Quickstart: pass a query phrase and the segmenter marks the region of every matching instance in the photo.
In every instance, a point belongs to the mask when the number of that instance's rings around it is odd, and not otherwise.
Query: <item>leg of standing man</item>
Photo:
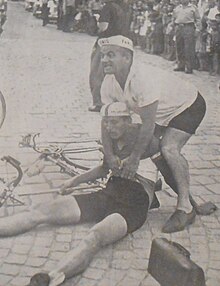
[[[195,63],[194,65],[195,59],[195,27],[193,22],[192,24],[188,24],[184,26],[184,47],[185,61],[186,73],[191,74],[193,70]]]
[[[101,108],[102,104],[101,100],[101,96],[100,91],[102,82],[104,78],[104,75],[102,66],[101,61],[101,57],[100,48],[96,42],[94,49],[93,47],[93,49],[91,57],[91,65],[89,78],[90,88],[92,94],[93,100],[93,107],[92,105],[89,109],[89,111],[99,112]]]
[[[173,175],[178,191],[178,200],[176,210],[170,218],[165,225],[163,229],[164,232],[172,232],[179,231],[184,229],[186,225],[193,223],[195,216],[195,212],[192,205],[190,201],[190,185],[189,168],[188,163],[184,156],[180,153],[183,147],[195,132],[202,120],[205,114],[206,110],[206,105],[204,100],[202,96],[198,93],[197,98],[192,105],[180,114],[171,120],[161,141],[161,150],[162,154],[166,161]]]
[[[185,69],[185,61],[184,44],[183,31],[183,27],[180,25],[179,24],[176,28],[176,33],[175,31],[176,39],[176,50],[177,64],[177,68],[174,69],[174,71],[184,71]]]
[[[49,16],[49,12],[47,3],[43,3],[42,6],[42,12],[43,24],[41,25],[45,26],[47,25],[49,21],[48,16]]]

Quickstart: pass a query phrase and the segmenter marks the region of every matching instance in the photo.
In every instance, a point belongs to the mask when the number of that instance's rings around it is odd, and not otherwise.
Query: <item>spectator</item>
[[[211,27],[210,32],[210,74],[213,75],[217,75],[218,71],[219,73],[220,54],[220,14],[216,14],[215,19],[210,22]]]
[[[63,27],[63,32],[71,32],[71,31],[73,28],[73,20],[75,13],[76,15],[75,0],[63,0],[63,24],[62,29]]]
[[[164,39],[163,30],[162,15],[161,10],[162,6],[160,0],[158,0],[154,2],[156,2],[156,6],[155,4],[154,9],[157,13],[155,13],[155,16],[153,20],[154,24],[153,41],[153,54],[160,54],[163,52],[164,48]]]
[[[57,12],[58,14],[57,24],[57,28],[58,30],[62,30],[63,28],[63,7],[64,3],[63,5],[63,0],[58,0]]]
[[[175,60],[175,48],[174,35],[175,33],[172,20],[172,15],[174,7],[174,5],[169,3],[168,5],[167,3],[167,7],[163,16],[164,37],[164,57],[169,60]]]
[[[137,1],[135,5],[134,4],[134,9],[133,26],[133,41],[135,46],[141,46],[141,37],[140,32],[145,20],[144,17],[145,12],[144,7],[142,1]]]
[[[49,11],[48,4],[48,0],[42,0],[42,17],[43,21],[42,25],[45,26],[48,24],[49,20]]]
[[[184,71],[190,75],[193,71],[195,55],[195,26],[197,31],[200,31],[201,20],[199,15],[198,8],[190,3],[189,4],[189,0],[181,0],[181,4],[174,9],[173,16],[173,20],[176,27],[175,29],[176,41],[177,66],[173,71]]]
[[[3,31],[3,29],[2,28],[6,20],[7,16],[6,17],[7,7],[7,1],[5,0],[0,0],[0,36]]]
[[[141,26],[139,34],[140,38],[140,45],[142,49],[146,49],[147,45],[147,33],[149,32],[151,25],[151,23],[149,17],[149,8],[147,4],[145,4],[144,9],[144,14],[143,25]]]
[[[207,24],[205,20],[203,18],[202,23],[202,27],[197,39],[196,44],[196,54],[198,61],[198,70],[203,71],[207,70],[209,66],[208,62],[209,62],[208,56],[208,52],[210,52],[210,50],[208,50],[208,44],[207,46],[208,37]]]
[[[198,3],[198,5],[197,5],[199,13],[201,18],[203,18],[203,17],[205,13],[208,8],[208,0],[199,0]]]
[[[220,0],[216,0],[214,7],[210,8],[207,18],[209,22],[211,20],[215,21],[216,20],[215,16],[220,13]],[[212,3],[211,1],[211,5],[212,7]]]
[[[148,4],[148,12],[149,12],[148,16],[150,23],[149,28],[147,32],[146,39],[146,52],[149,53],[154,53],[154,40],[155,32],[154,34],[155,28],[155,20],[158,16],[158,12],[154,10],[152,1],[151,3],[150,1]]]
[[[102,9],[102,2],[99,0],[91,0],[90,2],[89,0],[88,7],[91,11],[93,15],[96,14],[100,14]]]

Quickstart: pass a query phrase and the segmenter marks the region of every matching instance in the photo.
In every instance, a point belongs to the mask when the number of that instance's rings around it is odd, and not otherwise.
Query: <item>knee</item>
[[[89,230],[88,234],[85,240],[88,242],[92,249],[93,248],[102,248],[104,244],[103,243],[103,236],[102,232],[99,227],[94,226],[93,228]]]
[[[178,157],[180,155],[180,151],[176,145],[171,144],[167,144],[163,145],[162,143],[161,148],[161,152],[165,159],[168,160],[168,161],[173,159],[174,158]]]

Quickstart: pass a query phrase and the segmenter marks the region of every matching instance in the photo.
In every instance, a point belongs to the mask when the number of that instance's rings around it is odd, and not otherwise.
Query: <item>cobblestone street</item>
[[[0,131],[0,156],[10,155],[20,161],[24,171],[39,155],[31,149],[18,147],[21,136],[30,133],[41,133],[39,140],[48,141],[65,141],[83,138],[100,138],[100,114],[88,112],[88,108],[91,102],[88,80],[91,50],[96,38],[82,33],[63,33],[57,30],[55,25],[50,24],[42,28],[42,21],[33,17],[31,13],[25,11],[23,2],[8,2],[8,19],[4,27],[4,31],[0,38],[0,89],[4,95],[7,106],[7,112],[5,121]],[[205,272],[207,286],[220,286],[220,280],[220,210],[209,216],[197,216],[195,223],[186,230],[169,236],[160,232],[162,226],[175,208],[176,197],[163,182],[163,191],[158,194],[161,204],[161,208],[149,212],[148,219],[142,228],[119,242],[100,251],[95,257],[86,271],[62,285],[67,286],[155,286],[159,285],[147,272],[150,249],[152,239],[156,237],[165,237],[181,244],[190,251],[192,260],[199,264]],[[0,286],[20,286],[28,283],[32,275],[38,272],[51,270],[61,258],[72,248],[76,247],[91,225],[65,226],[47,226],[43,225],[25,234],[10,238],[0,238]],[[201,72],[195,71],[193,75],[182,74],[178,75],[195,84],[207,101],[207,114],[196,135],[189,142],[183,151],[189,161],[191,178],[191,191],[198,202],[213,201],[220,209],[220,114],[220,95],[217,91],[217,84],[218,78],[209,76],[207,72]],[[64,179],[69,177],[64,174],[60,173],[58,166],[48,165],[40,175],[29,177],[24,174],[23,180],[15,190],[16,195],[27,192],[31,193],[56,189]],[[156,56],[148,55],[137,49],[136,60],[150,66],[158,66],[172,72],[174,64]],[[56,194],[17,197],[25,202],[26,206],[14,207],[14,212],[18,212],[43,201],[50,201]],[[155,180],[155,170],[151,163],[146,160],[143,164],[143,174]],[[1,207],[0,212],[1,217],[5,216],[7,209],[10,215],[13,209]],[[6,176],[6,172],[2,163],[0,177]]]

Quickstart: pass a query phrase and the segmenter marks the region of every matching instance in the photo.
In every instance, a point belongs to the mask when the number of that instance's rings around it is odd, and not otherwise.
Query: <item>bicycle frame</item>
[[[38,174],[42,172],[46,165],[41,163],[44,161],[48,161],[60,167],[60,172],[65,173],[73,177],[74,176],[78,175],[83,172],[87,171],[91,168],[75,161],[97,161],[97,159],[93,159],[85,158],[74,157],[68,160],[67,154],[77,154],[88,153],[96,151],[101,151],[98,140],[85,139],[80,141],[73,141],[70,143],[83,143],[96,142],[98,147],[86,147],[64,148],[63,149],[57,144],[60,142],[53,142],[53,144],[48,143],[46,147],[36,143],[36,138],[39,137],[39,133],[36,134],[28,134],[22,137],[22,141],[19,144],[20,147],[27,147],[31,148],[35,151],[41,155],[38,158],[25,172],[30,177]],[[93,186],[90,182],[88,185],[91,190],[91,185],[95,188],[103,186],[103,183],[99,181],[95,181]],[[71,142],[64,142],[68,144]]]

